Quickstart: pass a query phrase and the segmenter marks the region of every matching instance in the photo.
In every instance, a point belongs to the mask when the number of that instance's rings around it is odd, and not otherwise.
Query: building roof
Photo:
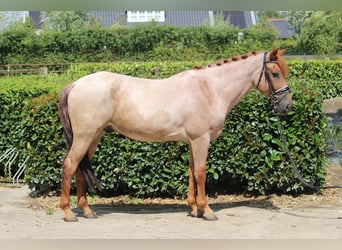
[[[274,19],[269,19],[272,25],[278,29],[279,33],[278,37],[284,39],[290,38],[294,35],[294,31],[293,30],[289,24],[286,18],[276,18]]]
[[[200,26],[207,22],[209,23],[209,11],[165,11],[165,24],[180,27]],[[231,24],[232,25],[241,28],[247,28],[255,24],[256,24],[256,17],[254,11],[219,11],[221,12],[214,11],[214,15],[223,14],[225,20],[229,19]],[[111,26],[116,23],[127,25],[135,25],[127,22],[127,11],[111,11],[107,10],[105,11],[91,11],[89,14],[102,21],[102,26],[107,27]],[[29,14],[33,20],[37,28],[41,27],[40,11],[29,11]]]
[[[100,18],[102,21],[102,25],[103,27],[107,27],[111,26],[116,22],[126,21],[125,16],[126,18],[126,14],[125,11],[93,11],[92,13],[95,18]]]
[[[181,27],[198,26],[203,25],[204,22],[209,20],[209,16],[208,11],[165,11],[165,23],[174,26]]]
[[[247,28],[255,24],[256,24],[256,19],[254,12],[250,11],[223,11],[224,18],[226,21],[229,17],[231,25],[241,28]]]
[[[209,11],[165,11],[165,22],[163,23],[170,25],[178,27],[201,26],[207,21],[209,21]],[[229,18],[232,25],[241,28],[246,28],[256,23],[254,13],[250,11],[222,11],[225,19]],[[107,27],[113,25],[115,22],[126,23],[127,19],[126,20],[127,12],[125,11],[92,11],[94,17],[102,19],[102,23],[103,27]],[[218,15],[218,12],[213,13]]]
[[[39,29],[41,28],[41,24],[40,11],[29,11],[29,16],[30,16],[34,26],[35,26],[35,28]]]

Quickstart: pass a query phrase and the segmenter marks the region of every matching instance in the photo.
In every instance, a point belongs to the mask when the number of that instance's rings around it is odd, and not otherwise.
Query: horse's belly
[[[120,133],[130,138],[142,141],[155,142],[184,140],[185,136],[184,122],[182,116],[178,114],[176,115],[169,109],[164,106],[148,104],[145,101],[138,105],[133,102],[130,102],[131,105],[125,105],[117,108],[114,113],[111,126]]]
[[[115,130],[121,134],[133,139],[141,141],[150,142],[155,142],[176,141],[181,141],[185,140],[185,134],[183,129],[167,130],[163,129],[159,129],[148,127],[129,127],[113,125],[114,130]]]

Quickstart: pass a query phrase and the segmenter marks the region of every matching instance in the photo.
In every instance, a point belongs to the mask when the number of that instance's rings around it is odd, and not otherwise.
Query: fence
[[[28,74],[40,74],[45,75],[51,73],[65,73],[70,65],[76,64],[80,63],[56,63],[54,64],[12,64],[0,65],[0,76],[3,75],[11,76],[9,75]],[[301,59],[305,60],[320,59],[322,60],[341,59],[342,55],[335,55],[331,57],[326,56],[308,55],[285,55],[284,58],[287,59]],[[85,62],[84,64],[88,63],[92,64],[101,63],[99,62]],[[154,75],[157,75],[161,72],[154,72]],[[111,63],[117,63],[116,61]]]
[[[67,69],[69,64],[62,63],[60,64],[12,64],[0,65],[0,76],[3,75],[8,75],[6,76],[21,74],[41,74],[45,75],[49,73],[64,73],[66,69]]]

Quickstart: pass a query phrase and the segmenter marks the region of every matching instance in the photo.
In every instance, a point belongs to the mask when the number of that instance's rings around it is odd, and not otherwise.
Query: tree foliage
[[[341,43],[342,41],[342,11],[318,11],[312,13],[310,17],[305,19],[303,27],[298,38],[299,47],[301,48],[303,52],[307,54],[324,55],[332,55],[337,53],[341,53],[342,49]]]
[[[263,21],[264,21],[271,18],[281,18],[284,16],[278,11],[258,11],[257,13],[260,20]]]
[[[73,31],[87,27],[89,24],[89,16],[86,11],[42,11],[41,18],[42,16],[43,24],[43,29],[63,32],[68,31]]]
[[[305,20],[310,17],[313,12],[311,11],[290,11],[288,17],[288,21],[289,23],[292,27],[297,37],[299,36],[303,27]]]
[[[261,29],[252,28],[244,29],[221,24],[213,28],[205,26],[180,28],[152,23],[153,24],[141,24],[133,27],[119,26],[104,28],[96,26],[84,28],[73,31],[47,31],[37,34],[33,31],[18,32],[14,31],[2,32],[0,36],[0,64],[27,63],[51,63],[112,61],[123,60],[129,61],[134,60],[194,60],[219,59],[252,51],[272,49],[277,35],[272,28],[268,27]],[[243,32],[243,36],[239,36],[240,31]]]

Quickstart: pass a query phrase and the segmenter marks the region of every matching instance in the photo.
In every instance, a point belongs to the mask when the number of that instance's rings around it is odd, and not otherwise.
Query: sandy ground
[[[100,218],[94,219],[86,219],[82,217],[78,208],[73,208],[80,218],[78,223],[64,223],[63,218],[63,212],[58,207],[58,197],[32,198],[28,196],[30,190],[25,186],[0,185],[0,239],[342,239],[342,189],[324,190],[321,195],[303,195],[298,197],[284,196],[273,196],[253,198],[234,195],[219,196],[208,200],[219,219],[218,221],[206,221],[188,216],[189,209],[184,201],[180,200],[160,199],[138,201],[121,197],[113,197],[113,199],[102,199],[92,200],[92,207]],[[342,185],[342,167],[338,162],[330,164],[328,168],[328,185]],[[326,113],[336,113],[341,111],[342,103],[342,97],[325,101],[324,109]]]
[[[101,199],[92,202],[92,206],[100,218],[94,219],[86,219],[82,217],[78,208],[73,208],[80,218],[78,223],[64,223],[63,218],[63,213],[58,207],[58,197],[32,198],[28,196],[30,190],[25,186],[16,187],[0,185],[0,239],[95,239],[226,239],[318,239],[342,239],[342,190],[325,190],[322,195],[305,195],[297,197],[285,196],[273,196],[253,198],[234,195],[226,195],[208,199],[219,220],[210,222],[187,216],[189,209],[183,200],[166,200],[158,199],[141,201],[136,205],[131,199],[128,203],[125,197],[117,197],[105,201]],[[329,170],[330,182],[342,185],[342,167],[338,164],[331,164]]]

